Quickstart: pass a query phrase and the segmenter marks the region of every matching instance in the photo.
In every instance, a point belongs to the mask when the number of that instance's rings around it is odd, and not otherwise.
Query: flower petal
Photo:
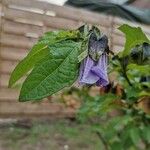
[[[96,84],[98,86],[105,86],[110,83],[109,82],[107,72],[107,55],[105,54],[103,54],[100,58],[98,62],[96,62],[89,57],[85,58],[80,67],[79,83],[83,85],[86,84]]]
[[[99,85],[106,86],[109,82],[107,72],[107,60],[108,62],[107,58],[108,59],[106,54],[103,54],[100,58],[96,66],[92,67],[91,71],[100,78],[99,79],[96,84],[96,85],[101,86]]]
[[[96,83],[99,79],[100,78],[91,71],[93,67],[95,62],[88,56],[89,57],[85,58],[81,64],[80,70],[79,83],[82,84],[92,84]]]

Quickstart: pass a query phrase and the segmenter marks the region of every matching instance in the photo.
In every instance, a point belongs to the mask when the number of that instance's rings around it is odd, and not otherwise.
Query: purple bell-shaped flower
[[[79,80],[79,84],[86,85],[90,85],[95,84],[98,86],[105,86],[109,84],[108,76],[107,74],[107,70],[108,58],[106,50],[108,49],[108,38],[104,35],[98,39],[96,35],[97,34],[92,33],[89,40],[88,55],[81,63],[80,69]]]

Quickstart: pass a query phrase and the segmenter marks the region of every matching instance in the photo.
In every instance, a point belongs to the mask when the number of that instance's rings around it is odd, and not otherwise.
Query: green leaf
[[[142,135],[143,139],[149,143],[150,145],[150,128],[148,126],[144,126],[142,133]]]
[[[58,40],[57,41],[61,39],[61,40],[64,39],[62,40],[71,39],[75,39],[79,38],[80,34],[79,36],[79,31],[77,30],[70,30],[66,31],[64,30],[61,30],[57,31],[53,31],[47,32],[41,37],[39,41],[52,41],[50,42],[54,41]]]
[[[19,63],[13,71],[10,78],[9,83],[9,87],[10,87],[18,80],[29,71],[31,70],[29,69],[32,69],[36,63],[45,57],[48,53],[48,49],[46,44],[42,43],[36,43],[38,44],[34,45],[29,54],[21,61]]]
[[[128,125],[128,124],[132,122],[132,120],[131,116],[127,115],[123,116],[116,116],[115,118],[111,118],[107,123],[108,124],[107,129],[107,130],[111,130],[112,129],[116,131],[122,130],[123,127]]]
[[[131,128],[130,131],[130,136],[132,140],[132,142],[135,144],[133,145],[138,145],[141,139],[140,134],[140,130],[137,128]]]
[[[113,142],[113,144],[111,144],[111,150],[124,150],[123,146],[121,142]]]
[[[127,86],[125,90],[126,96],[127,101],[132,103],[132,102],[136,101],[140,91],[139,89],[134,87],[128,86]]]
[[[62,42],[54,44],[50,46],[49,45],[50,51],[50,55],[43,60],[38,64],[35,67],[27,78],[23,84],[20,94],[19,100],[22,101],[34,100],[38,100],[50,95],[51,95],[57,92],[63,88],[71,85],[77,79],[79,67],[78,64],[78,53],[80,46],[81,48],[81,43],[77,43],[72,41],[62,41]]]
[[[88,47],[89,43],[89,39],[90,35],[87,35],[86,27],[83,29],[85,30],[84,33],[84,39],[82,43],[81,50],[78,57],[78,62],[80,62],[85,59],[88,55],[88,49],[89,45]]]
[[[9,81],[9,87],[10,87],[18,80],[29,71],[35,66],[35,64],[48,55],[49,51],[47,47],[50,45],[63,40],[70,39],[74,39],[78,37],[79,31],[75,30],[76,31],[65,31],[62,30],[58,31],[53,31],[45,33],[41,38],[38,43],[34,45],[29,54],[18,64],[14,70],[11,75],[11,77]]]
[[[82,52],[78,57],[78,62],[80,62],[88,56],[88,50],[86,50]]]
[[[133,72],[133,70],[137,72],[138,73],[138,77],[139,76],[145,75],[143,76],[149,75],[150,71],[150,67],[148,63],[148,65],[142,65],[132,64],[132,63],[127,66],[127,70]]]
[[[118,28],[118,29],[124,33],[126,37],[126,41],[125,46],[123,53],[123,56],[127,56],[129,53],[130,55],[130,53],[132,49],[133,48],[137,45],[140,45],[144,43],[150,43],[150,41],[143,32],[141,28],[139,27],[132,27],[126,24],[123,25]]]
[[[105,95],[100,97],[100,101],[101,101],[99,105],[96,106],[100,109],[98,110],[103,113],[104,112],[105,113],[109,111],[116,106],[114,104],[115,101],[118,97],[116,95],[112,94],[107,94]]]
[[[150,96],[150,93],[146,91],[143,91],[139,92],[138,96],[140,97],[145,96]]]

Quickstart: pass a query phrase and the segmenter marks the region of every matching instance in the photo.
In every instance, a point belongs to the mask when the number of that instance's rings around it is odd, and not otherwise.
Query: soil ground
[[[77,123],[76,121],[72,121],[64,119],[63,120],[61,119],[62,120],[42,121],[36,121],[32,122],[32,125],[29,123],[22,124],[18,123],[16,124],[12,123],[8,125],[0,126],[0,150],[103,150],[102,145],[96,134],[93,133],[90,128],[90,125]]]

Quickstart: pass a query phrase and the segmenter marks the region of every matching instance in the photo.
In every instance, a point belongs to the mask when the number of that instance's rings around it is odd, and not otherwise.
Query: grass
[[[0,128],[0,150],[52,150],[103,150],[102,145],[96,134],[93,133],[90,128],[90,125],[86,124],[80,124],[66,120],[58,120],[60,121],[42,122],[33,122],[33,126],[32,127],[28,129],[24,128],[20,128],[16,126],[12,125],[8,127],[6,127]]]

